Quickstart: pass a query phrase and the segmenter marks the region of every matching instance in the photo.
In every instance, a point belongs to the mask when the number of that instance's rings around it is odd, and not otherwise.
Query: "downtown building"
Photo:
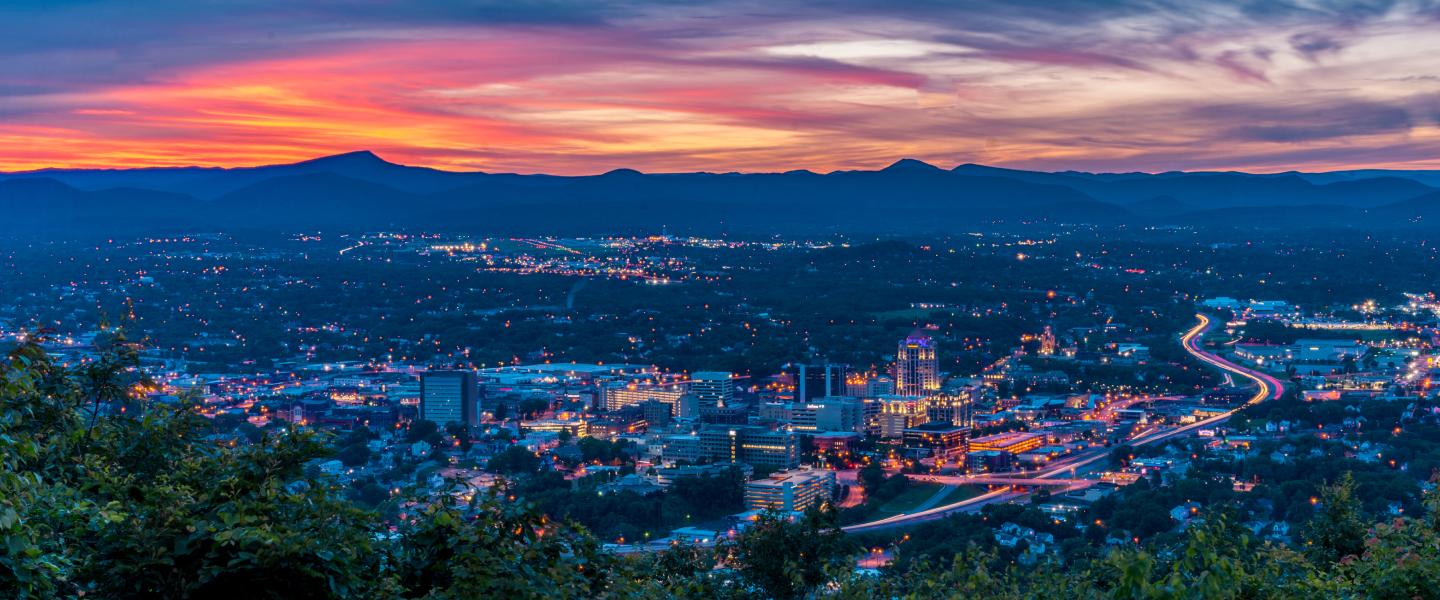
[[[694,397],[699,409],[712,408],[725,408],[733,402],[734,390],[733,373],[716,371],[695,372],[690,379],[689,392]]]
[[[614,383],[601,387],[600,401],[606,411],[617,411],[629,406],[641,404],[648,401],[655,401],[670,405],[672,415],[681,416],[680,404],[685,391],[681,385],[652,385],[633,383]]]
[[[898,344],[895,367],[895,394],[901,396],[909,396],[924,397],[935,393],[941,388],[935,342],[933,338],[922,329],[916,329]]]
[[[764,405],[760,408],[760,418],[771,419],[788,426],[793,431],[812,434],[822,432],[864,432],[866,427],[865,411],[866,405],[861,399],[846,397],[828,397],[806,402],[772,403]]]
[[[799,439],[796,433],[785,431],[773,431],[765,427],[745,425],[726,426],[722,425],[706,425],[699,430],[698,437],[701,457],[714,462],[742,463],[758,467],[777,469],[792,469],[800,464]]]
[[[434,422],[442,427],[450,423],[458,423],[470,426],[478,425],[478,380],[475,372],[468,370],[429,370],[420,375],[420,391],[419,418]]]
[[[765,478],[747,482],[744,489],[745,503],[750,510],[776,510],[784,512],[803,512],[822,505],[832,498],[836,485],[836,479],[834,471],[802,469],[798,470],[777,472]]]
[[[878,405],[878,411],[874,411],[873,423],[866,423],[870,432],[886,439],[898,439],[902,437],[904,430],[918,426],[929,422],[929,403],[926,398],[915,396],[884,395],[874,399],[873,404]]]

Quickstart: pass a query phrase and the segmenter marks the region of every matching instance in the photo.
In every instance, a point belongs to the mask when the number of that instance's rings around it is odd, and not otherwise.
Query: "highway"
[[[976,511],[988,504],[1020,498],[1029,493],[1015,488],[1058,485],[1080,487],[1073,474],[1080,469],[1108,458],[1108,448],[1098,447],[1055,462],[1043,469],[1026,473],[1007,474],[1004,478],[984,475],[943,477],[939,476],[916,476],[916,480],[955,485],[1005,481],[1011,484],[991,492],[946,505],[895,515],[874,521],[846,526],[841,529],[848,533],[882,530],[940,519],[951,514]],[[1203,349],[1200,341],[1216,324],[1212,317],[1197,313],[1198,323],[1180,336],[1180,344],[1192,356],[1230,376],[1236,376],[1255,382],[1258,390],[1246,403],[1232,410],[1186,425],[1174,428],[1147,430],[1125,443],[1133,446],[1145,446],[1223,423],[1241,409],[1283,395],[1286,385],[1274,376],[1235,364]],[[644,546],[629,546],[612,549],[622,553],[646,551]],[[1026,480],[1044,480],[1026,484]],[[1060,478],[1065,474],[1071,474],[1070,478]]]
[[[1198,323],[1179,337],[1182,347],[1195,358],[1220,370],[1227,375],[1239,376],[1254,382],[1258,387],[1256,394],[1240,407],[1184,426],[1168,429],[1148,431],[1126,443],[1132,446],[1145,446],[1221,424],[1242,408],[1283,395],[1285,384],[1273,376],[1237,365],[1203,349],[1200,344],[1203,336],[1215,326],[1215,321],[1207,315],[1197,314]],[[846,532],[858,532],[884,529],[942,518],[949,514],[975,511],[987,504],[1020,497],[1026,494],[1007,487],[974,498],[922,511],[897,515],[875,521],[843,527]],[[1082,453],[1030,474],[1027,479],[1051,480],[1107,458],[1107,449],[1102,447]],[[968,478],[956,477],[946,479],[945,483],[957,483]],[[973,481],[980,484],[985,477],[976,477]]]

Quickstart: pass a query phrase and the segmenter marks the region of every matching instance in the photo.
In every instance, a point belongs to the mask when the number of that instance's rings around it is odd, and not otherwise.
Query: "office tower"
[[[933,338],[920,329],[917,329],[899,343],[896,359],[896,369],[895,394],[903,396],[926,396],[932,394],[940,388],[936,350]]]
[[[432,370],[421,374],[419,418],[432,421],[441,426],[451,423],[460,423],[471,426],[478,424],[478,382],[475,372],[467,370]]]
[[[929,397],[926,402],[927,422],[940,422],[967,426],[972,425],[973,416],[972,411],[974,398],[977,392],[967,388],[954,393],[948,393]]]
[[[734,393],[734,384],[731,372],[722,372],[709,371],[693,373],[690,384],[690,392],[696,399],[699,408],[714,407],[724,407],[731,403]]]
[[[928,422],[927,408],[929,403],[926,399],[914,396],[883,396],[877,399],[880,405],[880,410],[876,418],[878,422],[877,431],[881,437],[892,439],[901,438],[905,429],[917,426]]]
[[[795,364],[786,370],[796,380],[796,390],[794,398],[795,402],[805,402],[821,398],[846,395],[846,368],[842,365],[827,363],[820,364]]]
[[[762,427],[739,425],[707,425],[701,428],[698,435],[703,456],[711,461],[743,463],[751,465],[784,469],[795,468],[799,463],[799,439],[795,433],[783,431],[772,431]]]

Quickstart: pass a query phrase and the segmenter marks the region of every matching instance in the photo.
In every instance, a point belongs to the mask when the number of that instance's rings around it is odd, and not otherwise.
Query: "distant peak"
[[[306,161],[298,164],[333,164],[337,163],[350,164],[392,164],[369,150],[360,150],[345,153],[322,157]]]
[[[917,159],[905,158],[897,161],[885,168],[884,171],[905,170],[918,170],[937,171],[942,170],[935,166]]]
[[[600,175],[603,177],[610,177],[633,176],[642,175],[642,173],[636,170],[627,168],[617,168]]]

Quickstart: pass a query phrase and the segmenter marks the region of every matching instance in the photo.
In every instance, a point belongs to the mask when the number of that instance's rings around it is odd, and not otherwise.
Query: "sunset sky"
[[[241,2],[96,2],[23,0],[0,3],[0,172],[40,168],[265,164],[368,148],[395,162],[461,170],[589,174],[626,166],[647,172],[875,168],[909,156],[947,167],[966,162],[1051,170],[1306,169],[1381,167],[1440,168],[1440,6],[1425,2],[1202,2],[1198,1],[920,2],[876,1],[782,2],[359,2],[276,0]]]

